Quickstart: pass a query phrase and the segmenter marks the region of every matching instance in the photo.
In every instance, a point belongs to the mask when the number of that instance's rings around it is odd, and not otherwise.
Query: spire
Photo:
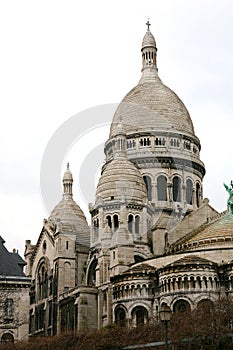
[[[64,174],[63,179],[63,197],[66,198],[72,198],[73,195],[72,192],[73,177],[71,172],[69,168],[69,163],[67,163],[67,168]]]
[[[156,63],[157,50],[156,43],[154,37],[151,32],[150,29],[151,23],[150,25],[149,18],[146,24],[147,26],[147,31],[145,35],[144,36],[142,43],[142,50],[141,48],[142,56],[142,71],[149,68],[149,69],[153,69],[157,71],[157,61]]]

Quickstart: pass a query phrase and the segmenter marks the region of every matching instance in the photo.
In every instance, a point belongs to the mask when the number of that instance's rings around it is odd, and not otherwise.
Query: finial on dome
[[[73,177],[71,172],[69,168],[70,166],[68,161],[67,166],[67,168],[64,174],[63,179],[63,196],[69,197],[71,196],[72,198],[72,191]]]
[[[151,25],[149,21],[149,17],[146,24],[147,26],[147,31],[150,31],[150,27]]]

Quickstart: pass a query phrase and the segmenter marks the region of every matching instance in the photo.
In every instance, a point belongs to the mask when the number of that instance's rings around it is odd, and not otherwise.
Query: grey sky
[[[233,83],[233,4],[231,0],[175,0],[119,1],[113,2],[100,0],[83,2],[73,1],[13,1],[0,3],[1,62],[0,69],[1,116],[0,159],[1,176],[0,187],[0,233],[4,238],[9,249],[16,247],[23,253],[25,239],[31,239],[34,244],[42,227],[44,217],[48,216],[44,209],[40,192],[40,166],[44,151],[49,140],[62,123],[77,113],[93,106],[109,103],[119,103],[124,96],[140,80],[141,60],[140,51],[142,38],[146,30],[145,24],[149,16],[151,23],[151,30],[157,42],[159,75],[163,82],[177,93],[185,104],[191,115],[197,136],[200,138],[202,146],[201,158],[205,163],[207,172],[204,183],[204,196],[210,198],[211,204],[219,211],[225,210],[227,196],[222,185],[223,181],[229,182],[233,176],[233,166],[231,160],[232,139]],[[87,213],[78,197],[78,182],[77,175],[80,164],[74,164],[75,155],[71,154],[71,166],[75,179],[75,199]],[[77,146],[78,152],[82,153],[82,147]],[[103,131],[103,142],[107,138]]]

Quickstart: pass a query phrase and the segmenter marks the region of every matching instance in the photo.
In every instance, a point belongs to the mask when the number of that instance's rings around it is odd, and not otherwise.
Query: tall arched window
[[[158,201],[167,201],[167,180],[165,176],[161,175],[160,175],[157,180],[157,185],[158,197]]]
[[[119,221],[118,216],[116,213],[113,217],[114,229],[115,232],[117,230],[119,226]]]
[[[132,317],[133,325],[138,327],[139,326],[143,326],[148,320],[148,312],[145,307],[140,306],[136,306],[132,311]]]
[[[65,292],[67,290],[71,287],[71,266],[69,262],[65,262],[64,265],[64,288]]]
[[[115,321],[119,326],[124,327],[126,324],[126,313],[123,307],[118,307],[115,312]]]
[[[148,199],[150,201],[152,201],[152,191],[151,178],[148,176],[143,176],[144,181],[146,186]]]
[[[200,205],[200,185],[198,182],[196,185],[196,204],[198,208]]]
[[[112,228],[112,223],[111,216],[109,215],[105,218],[107,219],[108,227],[111,228]]]
[[[128,217],[128,229],[131,234],[133,230],[132,231],[133,227],[133,215],[130,214]]]
[[[37,275],[37,293],[39,301],[41,299],[42,299],[46,298],[48,295],[48,274],[46,265],[43,262],[39,268]]]
[[[88,275],[87,282],[88,286],[95,286],[96,284],[96,271],[97,263],[97,259],[94,259],[91,264],[88,271]]]
[[[193,200],[192,196],[193,192],[193,184],[191,180],[189,179],[187,179],[186,184],[186,200],[187,204],[190,204],[191,205]]]
[[[140,232],[140,217],[141,216],[137,215],[135,217],[135,234],[139,234]]]
[[[173,201],[177,202],[181,202],[181,179],[177,176],[176,175],[173,179]]]

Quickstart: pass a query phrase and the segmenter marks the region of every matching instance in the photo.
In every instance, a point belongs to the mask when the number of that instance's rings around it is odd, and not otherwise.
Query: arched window
[[[167,180],[165,176],[161,175],[160,175],[157,180],[157,185],[158,197],[158,201],[167,201]]]
[[[110,215],[109,215],[105,218],[107,219],[107,223],[109,228],[112,228],[112,220]]]
[[[200,185],[198,182],[196,185],[196,204],[198,208],[200,205]]]
[[[139,234],[140,232],[140,217],[141,216],[137,215],[135,217],[135,234]]]
[[[177,176],[176,175],[173,179],[173,201],[177,202],[181,202],[181,179]]]
[[[42,299],[46,298],[48,295],[48,274],[46,265],[43,263],[42,263],[38,270],[37,277],[37,293],[39,301],[41,299]]]
[[[148,317],[148,312],[145,307],[140,306],[136,306],[132,311],[132,317],[133,325],[139,327],[137,326],[142,326],[147,323]]]
[[[191,311],[191,308],[189,303],[187,302],[189,301],[183,300],[182,299],[175,302],[175,303],[173,307],[173,311],[176,313],[186,313]]]
[[[58,264],[56,263],[54,268],[54,272],[53,285],[53,289],[54,295],[57,295],[58,291],[58,281],[59,275]]]
[[[149,201],[152,201],[152,191],[151,178],[148,176],[143,176],[144,181],[146,186],[147,192],[147,196]]]
[[[202,299],[204,300],[199,301],[197,305],[198,310],[202,310],[207,313],[212,312],[214,309],[214,304],[211,300],[207,299]]]
[[[133,225],[133,215],[130,214],[128,217],[128,229],[130,233],[132,233]]]
[[[96,284],[96,273],[97,259],[96,259],[94,260],[93,260],[90,266],[88,271],[88,275],[87,284],[90,286],[95,286]]]
[[[192,202],[193,186],[193,184],[191,180],[189,179],[187,179],[186,184],[186,200],[187,204],[190,204],[191,206]]]
[[[65,262],[64,265],[64,291],[68,290],[71,286],[70,283],[71,285],[71,266],[69,262]]]
[[[123,307],[118,307],[115,312],[115,321],[119,326],[124,327],[126,324],[126,313]]]
[[[113,217],[114,229],[115,232],[119,227],[119,221],[118,216],[116,213]]]
[[[14,338],[12,334],[10,333],[7,333],[3,334],[3,335],[1,339],[1,344],[12,343],[14,342]]]

